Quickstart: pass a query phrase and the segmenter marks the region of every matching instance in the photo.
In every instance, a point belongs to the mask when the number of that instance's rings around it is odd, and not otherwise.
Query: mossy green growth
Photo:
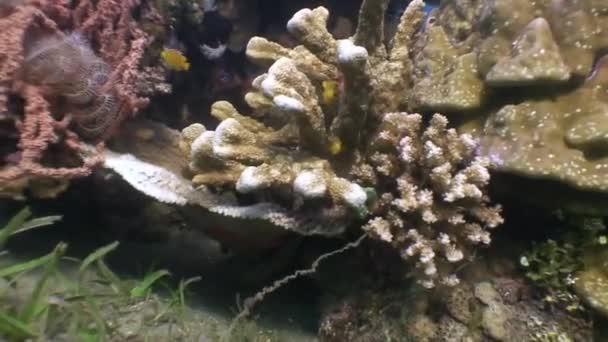
[[[24,262],[2,248],[10,236],[27,230],[52,224],[61,217],[55,216],[31,219],[31,212],[24,208],[0,231],[0,336],[2,341],[86,341],[161,340],[165,341],[198,340],[208,331],[199,318],[193,319],[186,306],[184,293],[190,281],[182,281],[176,290],[170,289],[170,296],[158,296],[151,291],[168,272],[163,270],[151,272],[139,279],[123,279],[113,272],[104,261],[104,257],[118,247],[118,242],[99,248],[83,260],[73,264],[73,259],[66,260],[64,256],[68,246],[61,242],[48,254]]]
[[[520,258],[520,264],[524,268],[526,277],[535,285],[546,292],[545,302],[550,305],[560,305],[570,312],[580,311],[584,310],[577,295],[575,294],[573,286],[577,281],[578,276],[577,272],[587,269],[587,264],[584,257],[587,251],[599,248],[606,244],[605,227],[601,218],[580,218],[576,217],[566,219],[565,225],[570,229],[558,239],[549,239],[544,242],[537,244]]]

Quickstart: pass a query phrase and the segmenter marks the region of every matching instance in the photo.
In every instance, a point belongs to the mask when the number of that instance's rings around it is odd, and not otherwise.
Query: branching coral
[[[295,14],[287,25],[288,31],[303,43],[292,50],[259,37],[251,39],[247,48],[247,55],[255,62],[270,66],[269,71],[253,81],[254,92],[247,94],[246,101],[263,120],[259,121],[248,118],[239,113],[227,102],[217,102],[211,112],[222,123],[213,131],[190,127],[184,131],[185,151],[192,157],[191,170],[195,175],[193,179],[196,184],[222,191],[234,190],[238,193],[277,203],[298,213],[306,220],[320,209],[329,208],[319,216],[328,222],[352,216],[365,217],[375,193],[348,179],[349,171],[361,157],[363,136],[369,133],[365,124],[373,126],[387,108],[399,108],[404,99],[392,95],[404,89],[410,61],[403,56],[407,54],[407,45],[422,17],[422,2],[416,0],[404,15],[398,32],[390,49],[383,44],[383,24],[378,22],[387,6],[387,1],[366,1],[362,6],[358,31],[352,39],[335,40],[327,29],[328,11],[324,8],[304,9]],[[322,99],[323,82],[333,82],[340,85],[339,101],[328,103]],[[342,225],[335,225],[327,234],[340,233]]]
[[[6,16],[0,18],[0,114],[12,121],[10,130],[19,133],[18,141],[13,151],[3,151],[3,163],[0,170],[0,190],[2,196],[19,197],[26,188],[38,196],[53,196],[65,188],[71,179],[88,175],[102,161],[101,154],[86,148],[82,141],[84,137],[102,141],[114,132],[122,120],[138,111],[148,101],[137,96],[138,84],[142,78],[137,76],[144,49],[150,41],[149,37],[136,26],[132,13],[140,3],[136,1],[122,2],[107,0],[93,2],[85,0],[74,3],[72,8],[66,1],[32,1],[10,5]],[[61,30],[71,30],[85,36],[92,45],[99,49],[99,57],[78,34],[67,35]],[[153,16],[151,8],[140,8],[142,16]],[[18,99],[24,99],[22,109]]]
[[[67,149],[79,153],[85,150],[75,133],[68,129],[69,119],[56,120],[51,113],[51,106],[45,98],[42,89],[19,80],[20,67],[24,64],[24,43],[27,29],[35,28],[52,32],[58,32],[56,25],[37,8],[33,6],[23,6],[15,9],[13,13],[7,17],[0,19],[1,39],[0,48],[3,54],[0,59],[0,112],[9,111],[9,97],[13,94],[18,94],[25,100],[23,120],[15,125],[19,132],[18,161],[13,165],[8,165],[0,169],[0,192],[4,196],[19,197],[21,190],[29,186],[39,197],[51,196],[65,188],[67,181],[71,178],[87,175],[95,165],[100,164],[100,155],[85,157],[80,166],[55,168],[44,165],[42,160],[50,145],[63,143]]]
[[[502,223],[499,206],[491,207],[485,189],[490,177],[487,169],[488,161],[484,158],[476,156],[477,142],[468,134],[459,135],[454,129],[447,129],[447,118],[437,114],[432,117],[428,128],[423,130],[422,116],[415,114],[391,113],[385,115],[378,133],[372,141],[370,161],[380,176],[380,182],[385,183],[386,192],[380,195],[380,204],[375,217],[363,228],[379,238],[394,245],[405,259],[413,261],[420,273],[418,277],[425,287],[432,287],[438,284],[455,285],[458,281],[454,273],[458,266],[471,258],[474,245],[488,245],[491,241],[489,229],[494,228]]]
[[[428,129],[423,129],[423,117],[393,112],[406,108],[408,99],[406,95],[411,68],[409,46],[424,15],[422,1],[413,1],[404,13],[392,43],[384,45],[383,17],[388,1],[363,1],[356,33],[351,39],[335,40],[327,30],[328,11],[323,7],[299,10],[287,24],[287,29],[302,45],[289,49],[260,37],[250,39],[246,53],[254,62],[270,66],[267,72],[253,81],[254,91],[246,95],[246,101],[254,110],[256,119],[240,114],[229,102],[216,102],[210,113],[221,122],[213,132],[197,124],[186,128],[182,135],[182,149],[189,156],[193,182],[207,193],[234,194],[243,207],[252,203],[270,203],[287,211],[296,225],[287,227],[304,234],[312,231],[302,228],[302,222],[319,222],[322,226],[312,232],[330,235],[342,232],[344,224],[373,212],[375,216],[366,227],[379,238],[390,242],[408,258],[419,258],[420,279],[428,287],[438,284],[453,285],[458,282],[453,269],[471,254],[471,246],[490,243],[488,230],[502,223],[498,208],[489,207],[485,189],[489,178],[486,159],[476,157],[476,142],[468,135],[459,136],[453,129],[447,129],[447,119],[439,114],[432,118]],[[324,91],[331,82],[338,85],[339,95],[337,101],[327,101]],[[376,193],[383,193],[378,203]],[[443,257],[434,259],[435,253]]]

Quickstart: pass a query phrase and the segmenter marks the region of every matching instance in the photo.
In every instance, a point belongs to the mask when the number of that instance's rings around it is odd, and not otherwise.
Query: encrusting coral
[[[287,29],[302,45],[289,49],[260,37],[251,38],[246,53],[256,63],[269,66],[268,71],[253,81],[254,90],[244,97],[254,112],[253,118],[242,115],[228,102],[221,101],[214,104],[210,113],[221,122],[213,132],[198,124],[183,129],[181,147],[189,157],[193,183],[207,194],[235,196],[241,206],[267,204],[284,210],[293,220],[286,228],[302,233],[339,234],[353,220],[374,216],[366,228],[372,235],[389,242],[417,266],[420,281],[426,286],[455,285],[458,281],[454,272],[457,266],[469,258],[473,245],[487,245],[491,240],[487,229],[501,224],[500,207],[490,207],[485,188],[489,180],[487,159],[476,157],[477,143],[470,135],[460,135],[447,127],[447,119],[439,114],[434,116],[425,130],[423,116],[399,112],[407,109],[409,80],[412,67],[408,49],[424,16],[422,1],[413,1],[405,11],[392,41],[385,46],[382,17],[389,1],[363,1],[355,35],[351,39],[335,40],[326,28],[329,12],[323,7],[299,10],[287,24]],[[327,83],[334,83],[338,92],[336,101],[327,101]]]
[[[503,171],[533,178],[553,178],[581,190],[608,192],[608,104],[606,76],[608,72],[608,56],[599,61],[594,74],[579,88],[574,91],[549,99],[531,100],[518,104],[506,105],[488,119],[485,125],[482,152],[492,159],[494,165]]]
[[[439,8],[431,13],[417,39],[412,53],[414,68],[413,77],[414,89],[411,103],[416,110],[441,111],[452,114],[464,114],[480,123],[477,130],[481,137],[480,153],[490,159],[493,169],[531,179],[545,179],[560,182],[578,191],[607,193],[608,170],[607,137],[606,58],[608,19],[606,2],[589,0],[573,1],[550,0],[533,2],[524,0],[468,1],[443,2]]]
[[[576,274],[576,281],[574,287],[578,295],[591,307],[604,317],[608,317],[608,253],[605,248],[601,249],[596,248],[588,252],[585,258],[585,268]]]

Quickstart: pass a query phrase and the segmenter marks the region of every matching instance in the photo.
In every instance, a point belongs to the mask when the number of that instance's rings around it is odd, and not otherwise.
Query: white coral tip
[[[354,208],[364,208],[367,200],[367,194],[363,188],[357,184],[351,183],[348,187],[343,193],[342,197],[347,204]]]
[[[346,39],[337,41],[338,62],[341,64],[361,64],[366,62],[368,58],[368,51],[364,47],[355,45],[351,40]]]
[[[233,150],[230,146],[226,146],[227,141],[230,140],[230,136],[237,135],[235,134],[243,128],[237,120],[232,118],[227,119],[222,121],[216,128],[215,133],[213,136],[213,153],[220,157],[227,157],[232,154]]]
[[[311,16],[312,12],[310,8],[304,8],[295,13],[292,18],[288,21],[287,25],[287,29],[290,33],[294,34],[293,33],[292,31],[300,29],[304,24],[305,23],[307,18]]]
[[[283,111],[292,112],[301,112],[305,111],[305,107],[302,102],[298,101],[298,100],[288,96],[282,95],[278,95],[273,98],[273,101],[276,106]]]
[[[244,169],[239,178],[236,184],[236,190],[241,193],[249,193],[259,189],[265,184],[264,179],[260,175],[256,174],[257,168],[252,166],[251,166]]]
[[[302,171],[296,178],[293,183],[294,191],[299,194],[306,198],[319,198],[325,196],[327,190],[327,186],[323,176],[322,172],[308,171]]]

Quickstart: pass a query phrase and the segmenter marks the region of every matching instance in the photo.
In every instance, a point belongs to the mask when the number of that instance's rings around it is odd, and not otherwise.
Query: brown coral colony
[[[326,235],[340,234],[346,224],[331,224],[337,220],[345,223],[373,216],[363,228],[371,235],[392,245],[419,270],[418,280],[425,286],[445,285],[452,286],[459,282],[454,270],[469,257],[473,246],[490,244],[489,229],[501,225],[500,207],[491,207],[485,189],[489,180],[488,159],[477,156],[478,142],[470,135],[461,135],[447,126],[447,118],[438,114],[432,117],[427,129],[422,116],[399,111],[409,108],[404,92],[412,69],[409,50],[424,16],[422,1],[413,1],[406,10],[390,44],[385,44],[383,24],[376,22],[386,10],[387,1],[364,1],[361,8],[359,26],[351,39],[336,40],[327,30],[329,12],[323,7],[299,10],[288,23],[287,30],[303,44],[290,49],[260,37],[251,38],[246,53],[254,62],[270,66],[267,72],[253,81],[254,91],[245,96],[255,113],[257,121],[242,115],[228,102],[214,103],[211,114],[222,122],[213,132],[199,125],[186,128],[183,133],[185,150],[190,156],[194,182],[206,186],[214,186],[243,195],[256,195],[291,209],[295,216],[319,215],[320,209],[331,208],[325,229],[316,230]],[[338,74],[343,82],[335,107],[328,106],[323,96],[323,82],[335,82]]]

